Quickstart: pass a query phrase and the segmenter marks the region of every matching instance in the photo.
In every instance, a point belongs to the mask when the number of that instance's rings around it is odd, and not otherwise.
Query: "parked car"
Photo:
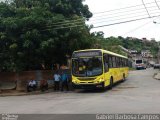
[[[153,68],[154,66],[154,69],[160,69],[160,64],[154,64]]]

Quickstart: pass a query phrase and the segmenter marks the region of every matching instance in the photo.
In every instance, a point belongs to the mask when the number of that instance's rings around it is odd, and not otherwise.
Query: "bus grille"
[[[82,78],[82,77],[77,79],[84,81],[95,80],[97,78],[88,78],[84,77]]]

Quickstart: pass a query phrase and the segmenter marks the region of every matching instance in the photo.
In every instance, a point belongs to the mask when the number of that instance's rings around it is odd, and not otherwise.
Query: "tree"
[[[89,27],[85,25],[85,20],[89,19],[93,15],[89,10],[87,5],[83,5],[82,0],[21,0],[14,0],[9,2],[4,3],[0,3],[0,51],[1,49],[0,58],[0,62],[2,63],[0,67],[8,71],[30,70],[41,69],[42,63],[46,69],[51,69],[52,63],[64,63],[65,58],[66,54],[70,54],[75,50],[81,49],[90,48],[92,43],[92,39],[90,39],[90,31]]]

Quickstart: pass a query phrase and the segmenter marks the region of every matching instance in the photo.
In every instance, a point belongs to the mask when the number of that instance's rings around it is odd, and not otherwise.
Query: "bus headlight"
[[[72,80],[73,83],[76,83],[76,80]]]
[[[96,79],[95,83],[100,83],[104,81],[104,78],[101,78],[97,80]]]
[[[99,82],[103,82],[104,80],[105,79],[101,78],[100,77]]]

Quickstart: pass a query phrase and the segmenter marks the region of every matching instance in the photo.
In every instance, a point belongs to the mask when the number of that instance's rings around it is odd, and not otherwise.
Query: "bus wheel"
[[[113,78],[111,76],[110,81],[109,89],[112,89],[113,85]]]
[[[102,85],[101,90],[104,91],[106,90],[105,83],[102,83]]]
[[[125,81],[126,79],[125,74],[123,74],[123,78],[122,81]]]

